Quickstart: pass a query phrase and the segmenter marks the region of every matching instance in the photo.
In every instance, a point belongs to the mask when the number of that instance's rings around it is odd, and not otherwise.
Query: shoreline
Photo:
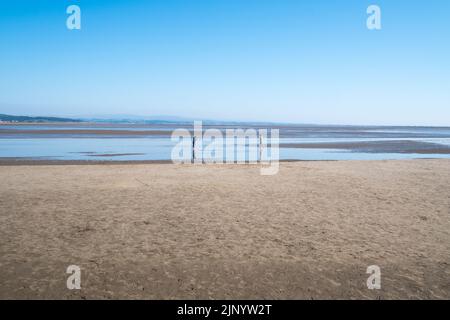
[[[200,165],[198,164],[189,164],[191,163],[179,164],[175,163],[171,160],[52,160],[44,159],[40,160],[36,159],[26,159],[14,158],[8,159],[4,158],[0,158],[0,166],[49,166],[56,165],[54,166],[69,165],[134,165],[157,164],[184,165]],[[280,163],[305,162],[323,162],[346,161],[358,161],[356,160],[304,160],[286,159],[284,160],[279,160]],[[260,165],[260,163],[245,163],[241,164],[235,163],[202,163],[202,165],[242,165],[253,166]]]
[[[99,165],[103,166],[114,165],[125,165],[129,166],[136,165],[151,165],[156,164],[192,166],[199,166],[201,165],[210,167],[213,166],[245,166],[252,167],[262,165],[259,163],[209,163],[193,164],[189,163],[179,164],[175,163],[170,160],[50,160],[26,159],[14,158],[10,159],[0,158],[0,167],[5,166],[78,166]],[[345,160],[308,160],[288,159],[278,160],[279,163],[298,163],[343,162],[373,162],[408,161],[427,161],[431,160],[438,161],[443,160],[445,161],[450,159],[444,158],[431,158],[394,159],[377,159],[357,160],[353,159]]]
[[[0,158],[0,166],[50,166],[73,165],[122,165],[145,164],[173,164],[172,160],[135,160],[137,161],[129,160],[54,160],[44,159],[40,160],[36,159],[26,159],[14,158],[8,159],[4,158]]]

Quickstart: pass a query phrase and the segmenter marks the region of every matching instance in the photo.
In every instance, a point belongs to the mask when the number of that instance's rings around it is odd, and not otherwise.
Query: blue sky
[[[59,116],[113,114],[168,115],[204,119],[272,121],[310,123],[428,125],[450,125],[450,0],[371,0],[312,1],[288,0],[161,0],[157,1],[145,0],[57,0],[0,0],[0,113]],[[371,31],[366,28],[366,9],[371,4],[380,5],[382,13],[382,31]],[[73,3],[79,5],[82,13],[82,30],[66,29],[66,8]]]

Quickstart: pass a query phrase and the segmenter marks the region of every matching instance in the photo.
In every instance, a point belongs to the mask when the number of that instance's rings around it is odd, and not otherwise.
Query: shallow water
[[[170,135],[121,136],[116,135],[98,137],[96,134],[80,135],[70,133],[62,134],[34,134],[34,130],[73,130],[82,129],[142,131],[161,130],[170,132],[177,127],[170,125],[106,125],[94,126],[90,124],[68,125],[4,125],[0,126],[0,158],[13,158],[59,160],[113,160],[128,161],[159,160],[170,160],[172,151],[176,143],[170,140]],[[280,144],[305,143],[358,142],[403,140],[408,141],[418,141],[438,144],[446,147],[450,147],[450,128],[370,127],[326,126],[284,126],[280,128]],[[350,149],[345,150],[340,149],[280,148],[280,159],[301,160],[370,160],[393,159],[434,158],[450,158],[450,154],[387,153],[379,152],[374,153],[360,152]],[[21,134],[2,134],[6,130],[20,130]],[[252,125],[247,126],[258,127],[257,123]],[[250,156],[247,151],[246,160]]]

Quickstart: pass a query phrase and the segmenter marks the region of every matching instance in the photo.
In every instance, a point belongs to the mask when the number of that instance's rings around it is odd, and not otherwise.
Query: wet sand
[[[17,136],[26,136],[30,138],[37,136],[61,136],[59,137],[68,136],[100,136],[98,137],[107,136],[170,136],[172,133],[172,131],[166,130],[145,130],[141,131],[135,130],[121,130],[117,129],[113,130],[106,130],[84,129],[61,129],[39,130],[20,130],[0,129],[0,135],[7,137],[10,136],[12,137]]]
[[[332,298],[379,299],[450,299],[450,160],[302,162],[281,162],[279,175],[261,177],[258,166],[238,165],[175,165],[169,164],[0,166],[0,298],[112,299],[117,298],[174,299],[245,298],[291,299]],[[66,287],[66,267],[75,264],[82,268],[81,290],[70,291]],[[381,290],[368,290],[366,269],[370,264],[381,267]]]
[[[0,137],[11,138],[23,138],[62,137],[128,137],[135,137],[170,136],[175,128],[186,128],[192,135],[193,129],[193,121],[188,122],[162,123],[97,123],[93,122],[71,123],[0,123]],[[384,138],[395,139],[422,138],[450,138],[450,127],[407,127],[385,126],[361,126],[327,125],[309,125],[262,123],[226,123],[205,121],[202,129],[220,129],[224,134],[226,129],[279,129],[281,138],[370,138],[380,139]]]
[[[391,140],[387,141],[377,141],[343,142],[321,143],[304,143],[280,144],[280,147],[285,148],[296,148],[319,149],[326,149],[349,150],[354,152],[375,153],[392,153],[415,154],[450,154],[450,146],[419,141],[401,140]]]
[[[66,160],[54,160],[43,158],[44,159],[21,158],[9,157],[11,158],[0,157],[0,166],[41,166],[54,165],[58,166],[87,165],[107,165],[111,166],[118,165],[127,165],[150,164],[173,164],[172,160],[144,160],[140,161],[134,160],[133,161],[127,160]]]

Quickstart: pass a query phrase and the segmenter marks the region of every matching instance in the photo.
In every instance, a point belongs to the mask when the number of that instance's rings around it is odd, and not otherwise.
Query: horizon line
[[[238,123],[249,124],[260,124],[283,125],[319,126],[343,126],[356,127],[360,126],[367,127],[419,127],[442,128],[450,128],[450,125],[437,125],[415,124],[411,124],[407,125],[403,124],[358,124],[326,123],[304,122],[273,121],[253,120],[227,120],[186,118],[182,116],[164,115],[156,115],[152,116],[124,114],[98,115],[85,116],[67,115],[26,115],[0,114],[0,116],[25,117],[32,118],[58,118],[70,120],[78,120],[87,123],[105,123],[118,124],[122,121],[137,121],[129,124],[137,124],[144,121],[157,121],[173,123],[185,123],[197,121],[208,122],[214,122],[226,124]],[[62,123],[57,121],[39,122],[17,122],[9,121],[12,123],[29,123],[27,124],[37,123],[41,124],[46,123]],[[114,119],[112,118],[108,118],[108,116],[112,117],[117,116],[125,116],[122,118]],[[131,117],[142,118],[140,119],[134,119]]]

